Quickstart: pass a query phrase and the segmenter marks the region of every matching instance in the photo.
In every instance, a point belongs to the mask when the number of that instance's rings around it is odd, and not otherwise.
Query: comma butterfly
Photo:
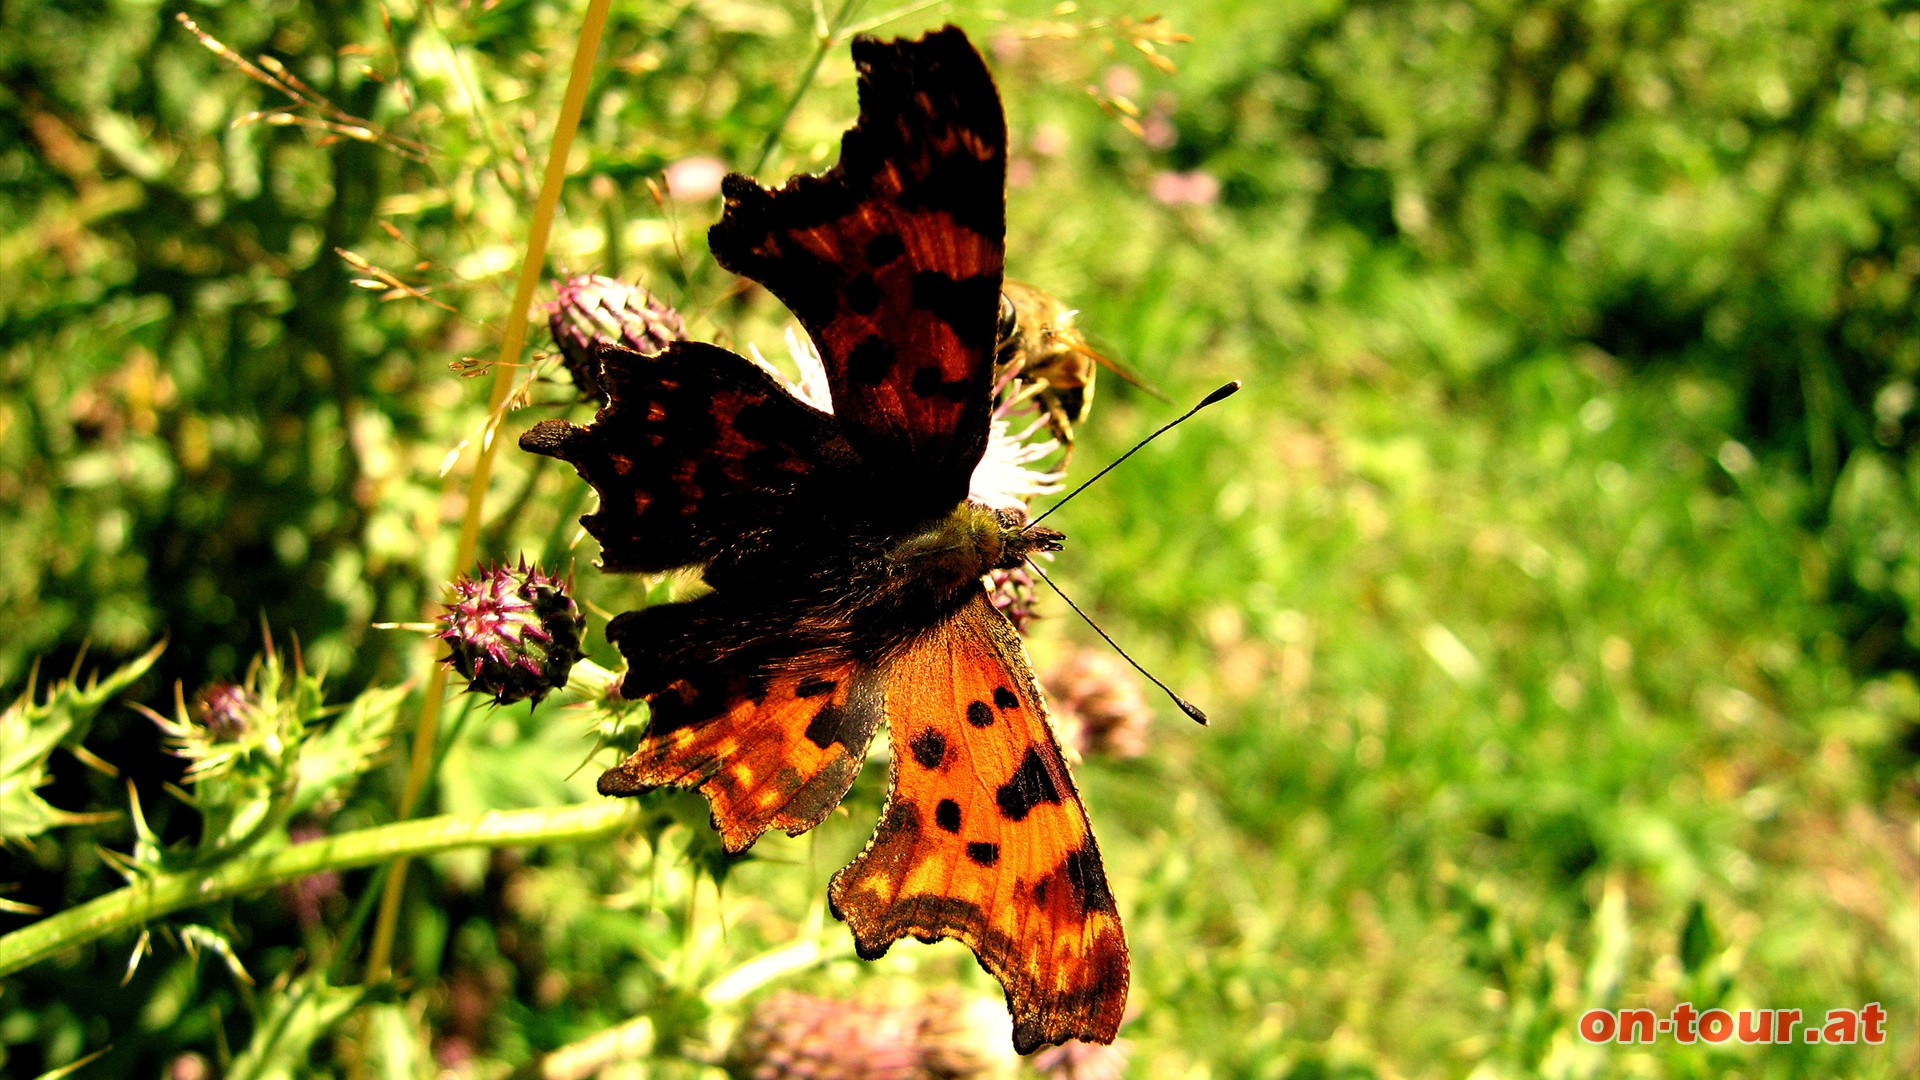
[[[600,510],[583,518],[608,570],[656,572],[698,565],[711,592],[616,617],[606,631],[629,662],[621,693],[651,703],[651,721],[638,750],[598,780],[601,793],[628,796],[666,785],[699,788],[727,850],[739,853],[772,827],[797,835],[820,823],[845,796],[883,719],[894,749],[884,816],[866,849],[831,880],[830,903],[869,960],[902,936],[961,939],[1005,989],[1020,1052],[1074,1038],[1110,1043],[1123,1016],[1129,953],[1096,843],[1017,635],[990,601],[982,576],[1060,546],[1061,534],[968,501],[969,479],[988,441],[1004,249],[1006,132],[998,95],[983,62],[960,29],[948,27],[917,40],[854,40],[861,112],[832,171],[767,190],[742,175],[729,176],[710,247],[722,266],[759,281],[788,306],[819,347],[834,411],[811,408],[750,360],[711,345],[679,341],[655,356],[606,345],[598,353],[605,404],[589,426],[546,420],[523,435],[522,448],[568,461],[601,494]]]

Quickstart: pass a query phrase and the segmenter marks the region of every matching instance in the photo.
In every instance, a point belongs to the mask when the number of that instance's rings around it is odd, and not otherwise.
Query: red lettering
[[[1738,1014],[1739,1024],[1739,1041],[1744,1044],[1769,1042],[1773,1027],[1774,1010],[1741,1009]]]
[[[1579,1032],[1584,1041],[1599,1044],[1612,1041],[1616,1032],[1616,1019],[1610,1011],[1603,1009],[1591,1009],[1582,1015],[1578,1024]]]
[[[1699,1018],[1699,1029],[1700,1037],[1710,1043],[1721,1043],[1726,1041],[1734,1034],[1734,1024],[1732,1016],[1727,1010],[1716,1008],[1705,1011]]]
[[[1826,1023],[1822,1032],[1822,1041],[1829,1043],[1853,1043],[1859,1038],[1859,1015],[1853,1010],[1841,1008],[1828,1010]]]
[[[1655,1013],[1650,1009],[1629,1009],[1620,1011],[1618,1041],[1622,1043],[1654,1043],[1657,1028]]]
[[[1798,1026],[1802,1019],[1802,1011],[1798,1009],[1783,1009],[1775,1011],[1775,1024],[1773,1041],[1779,1043],[1788,1043],[1792,1041],[1794,1029]]]
[[[1696,1038],[1694,1025],[1697,1014],[1690,1004],[1684,1002],[1675,1006],[1673,1013],[1674,1036],[1677,1042],[1684,1044],[1692,1044]]]
[[[1883,1025],[1886,1018],[1885,1011],[1878,1002],[1866,1004],[1859,1012],[1865,1029],[1864,1038],[1868,1044],[1881,1045],[1885,1039]]]

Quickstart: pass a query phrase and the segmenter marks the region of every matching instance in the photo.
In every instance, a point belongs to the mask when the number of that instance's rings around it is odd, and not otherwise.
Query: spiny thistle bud
[[[1098,649],[1079,648],[1057,665],[1042,680],[1062,741],[1077,749],[1083,757],[1133,758],[1145,754],[1147,733],[1153,713],[1146,700],[1140,677],[1119,658]]]
[[[476,575],[453,582],[454,597],[441,617],[446,627],[437,635],[451,646],[446,662],[469,682],[470,691],[492,695],[498,705],[532,699],[536,704],[550,691],[564,686],[571,669],[580,658],[584,618],[568,594],[570,583],[527,566],[523,558],[516,569],[502,565],[482,568]]]
[[[725,1062],[728,1074],[736,1080],[989,1080],[1010,1075],[1015,1061],[1010,1051],[990,1049],[1008,1046],[1007,1031],[984,1030],[977,1019],[1004,1020],[996,1003],[980,999],[987,1009],[969,1009],[952,995],[938,995],[901,1002],[836,1000],[783,991],[762,1002],[742,1025]]]
[[[196,696],[189,715],[200,723],[210,737],[217,741],[229,741],[245,735],[253,726],[252,718],[259,706],[245,688],[234,683],[217,682],[207,686]]]
[[[671,342],[685,338],[683,319],[672,307],[639,286],[601,275],[580,275],[569,278],[558,286],[556,299],[547,306],[552,337],[577,388],[589,399],[602,397],[597,363],[593,355],[595,344],[622,344],[647,356],[664,350]]]

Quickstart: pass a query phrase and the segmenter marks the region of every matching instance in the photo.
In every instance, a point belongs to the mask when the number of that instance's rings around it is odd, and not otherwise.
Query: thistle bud
[[[470,691],[492,695],[497,705],[532,699],[536,704],[550,691],[564,686],[571,669],[580,658],[584,618],[568,594],[570,583],[528,567],[523,559],[515,569],[502,565],[482,568],[477,574],[453,583],[454,597],[440,618],[445,626],[438,636],[449,643],[450,653],[445,662],[468,681]]]
[[[672,307],[639,286],[601,275],[578,275],[559,284],[556,299],[547,306],[552,337],[577,388],[588,399],[601,397],[598,364],[593,355],[595,344],[620,344],[649,356],[664,350],[671,342],[685,339],[683,319]]]
[[[205,687],[195,698],[189,715],[199,723],[214,741],[230,741],[242,737],[254,726],[253,715],[258,709],[258,704],[243,686],[227,682],[216,682]]]
[[[1152,714],[1139,676],[1119,658],[1097,649],[1080,648],[1050,670],[1042,681],[1062,740],[1085,757],[1133,758],[1143,755]]]

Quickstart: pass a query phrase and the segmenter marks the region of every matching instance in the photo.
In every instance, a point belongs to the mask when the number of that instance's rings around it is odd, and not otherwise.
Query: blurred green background
[[[848,19],[893,35],[959,21],[989,56],[1010,118],[1009,271],[1066,299],[1097,346],[1179,403],[1234,377],[1248,390],[1138,457],[1056,518],[1071,539],[1058,576],[1133,652],[1216,717],[1205,731],[1161,707],[1146,757],[1079,767],[1134,949],[1132,1077],[1910,1076],[1920,1069],[1920,622],[1920,333],[1920,4],[1663,0],[936,5],[895,12],[868,1]],[[584,3],[67,4],[10,0],[0,12],[0,690],[23,692],[31,668],[105,667],[169,642],[130,697],[169,713],[175,690],[240,676],[269,625],[339,701],[421,675],[430,654],[418,636],[370,624],[420,619],[447,579],[486,386],[452,368],[494,355]],[[865,839],[882,791],[874,768],[814,840],[766,840],[744,864],[717,863],[695,797],[660,798],[650,830],[621,843],[439,858],[410,878],[395,983],[351,993],[366,870],[182,915],[229,944],[254,984],[163,927],[126,985],[127,934],[13,975],[0,988],[0,1070],[27,1077],[110,1047],[77,1075],[528,1075],[542,1055],[643,1016],[653,1036],[604,1075],[713,1076],[709,1040],[749,1004],[709,993],[718,974],[794,940],[829,951],[764,987],[835,995],[892,982],[998,998],[958,945],[898,946],[882,965],[860,965],[819,907],[827,875]],[[685,313],[694,336],[778,354],[785,312],[713,267],[703,237],[719,209],[702,176],[767,156],[762,181],[827,167],[855,106],[844,43],[805,81],[820,12],[778,0],[616,3],[574,152],[549,267],[638,278]],[[95,853],[134,844],[128,782],[159,841],[190,844],[198,817],[167,790],[182,777],[150,720],[113,707],[85,742],[122,780],[61,751],[41,796],[64,810],[118,812],[0,851],[1,899],[53,912],[121,884]],[[553,704],[455,712],[429,810],[464,812],[592,799],[589,723]],[[1880,1047],[1585,1046],[1573,1026],[1585,1008],[1883,1005],[1893,1017]],[[572,545],[585,485],[508,447],[497,468],[481,553],[572,566],[595,633],[648,586],[597,574],[591,540]],[[1082,477],[1175,411],[1108,375],[1075,463]],[[405,753],[391,753],[346,794],[293,823],[311,835],[391,820]],[[180,11],[243,58],[274,57],[311,90],[292,102],[176,24]],[[1092,635],[1054,604],[1031,645],[1040,668]],[[589,411],[546,382],[501,431]],[[294,1031],[271,1067],[245,1055],[271,1030]]]

